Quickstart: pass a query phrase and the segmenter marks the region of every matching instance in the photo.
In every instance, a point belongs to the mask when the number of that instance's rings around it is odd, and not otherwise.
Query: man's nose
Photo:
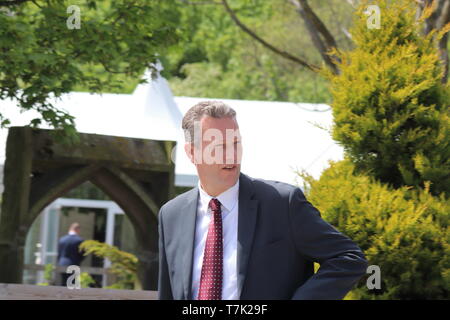
[[[240,162],[240,156],[241,150],[240,152],[239,148],[235,148],[231,147],[229,151],[228,149],[228,152],[225,152],[224,156],[224,160],[226,164],[239,164]]]

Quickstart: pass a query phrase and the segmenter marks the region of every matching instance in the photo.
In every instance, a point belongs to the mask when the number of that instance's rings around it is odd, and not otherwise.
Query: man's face
[[[219,119],[207,116],[204,116],[198,124],[194,136],[194,140],[200,148],[189,143],[185,146],[186,151],[191,160],[196,166],[203,187],[210,191],[215,193],[224,191],[234,185],[239,178],[242,153],[241,139],[238,125],[235,119],[228,117]]]

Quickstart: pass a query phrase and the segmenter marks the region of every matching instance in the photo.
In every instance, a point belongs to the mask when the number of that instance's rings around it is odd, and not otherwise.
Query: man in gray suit
[[[159,299],[220,299],[342,299],[347,293],[366,272],[367,262],[360,248],[351,240],[322,219],[318,210],[309,203],[299,188],[285,183],[252,178],[240,172],[242,153],[241,139],[235,111],[220,101],[206,101],[193,106],[184,116],[182,125],[186,138],[185,150],[197,170],[199,178],[198,186],[174,198],[162,207],[159,214]],[[314,274],[313,261],[320,264],[318,271]]]

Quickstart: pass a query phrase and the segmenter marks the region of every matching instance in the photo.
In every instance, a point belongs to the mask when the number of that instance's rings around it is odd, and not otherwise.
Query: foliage
[[[269,51],[239,29],[227,14],[222,5],[184,5],[181,10],[181,24],[189,28],[177,49],[169,52],[164,58],[164,65],[168,68],[170,85],[175,95],[237,99],[306,102],[330,102],[330,96],[326,81],[320,76]],[[242,1],[228,1],[241,20],[264,39],[285,51],[303,57],[312,63],[319,64],[322,60],[312,44],[302,20],[288,0],[264,0]],[[340,30],[348,27],[352,10],[347,2],[339,0],[313,0],[311,5],[320,17],[327,23],[340,46],[347,49],[350,43]]]
[[[78,199],[85,199],[106,200],[110,200],[112,199],[99,188],[91,182],[87,181],[83,183],[72,189],[68,192],[66,193],[65,197],[69,198]]]
[[[396,188],[405,185],[425,187],[426,181],[431,181],[431,190],[433,194],[450,193],[450,94],[449,85],[442,85],[441,80],[443,71],[435,41],[449,29],[450,25],[438,35],[433,32],[424,38],[420,33],[422,23],[415,23],[415,9],[409,0],[390,1],[382,0],[376,2],[381,8],[381,29],[367,29],[367,17],[364,12],[366,6],[362,5],[357,11],[352,36],[356,46],[354,50],[339,54],[342,74],[336,76],[329,74],[333,99],[332,105],[334,118],[333,138],[343,146],[347,154],[354,163],[357,172],[364,172]]]
[[[95,280],[86,272],[82,272],[80,275],[80,282],[81,288],[88,288],[93,284],[95,283]]]
[[[98,257],[109,259],[111,262],[110,272],[117,277],[117,282],[109,287],[113,289],[134,289],[135,286],[139,287],[137,275],[137,271],[138,259],[133,254],[119,250],[117,247],[108,244],[93,240],[87,240],[82,242],[79,249],[84,251],[84,255],[93,254]]]
[[[54,281],[54,272],[56,268],[53,264],[50,263],[45,265],[44,272],[44,278],[46,282],[39,283],[36,285],[45,286],[53,285]],[[82,272],[80,275],[80,282],[81,288],[89,288],[91,284],[95,284],[95,280],[86,272]]]
[[[300,174],[306,183],[307,199],[321,212],[322,217],[356,242],[362,249],[371,265],[378,265],[381,270],[381,290],[368,290],[365,281],[360,281],[358,286],[348,295],[354,299],[450,299],[450,235],[449,230],[450,202],[443,197],[438,198],[431,195],[427,186],[424,190],[407,187],[392,189],[368,176],[360,174],[356,175],[354,165],[347,159],[340,162],[332,162],[330,167],[324,171],[318,181],[304,173]]]
[[[39,283],[36,285],[44,286],[48,286],[52,284],[53,284],[53,275],[55,268],[53,264],[49,263],[50,264],[46,264],[44,268],[44,278],[46,281],[47,282]]]
[[[73,117],[56,107],[57,98],[81,86],[92,92],[100,92],[121,88],[128,78],[138,79],[146,67],[152,69],[152,63],[170,47],[176,43],[180,35],[178,24],[178,13],[174,4],[176,0],[124,0],[100,2],[89,0],[68,1],[63,0],[53,1],[26,1],[20,4],[0,7],[0,100],[14,97],[22,110],[36,110],[41,116],[31,121],[31,126],[38,126],[43,122],[72,135],[75,133]],[[71,4],[80,7],[81,20],[80,29],[69,29],[67,23],[71,15],[66,11]],[[9,120],[0,116],[1,126],[9,125]]]
[[[265,65],[261,69],[257,69],[248,64],[246,68],[232,66],[233,70],[224,72],[219,64],[202,62],[189,64],[184,65],[180,70],[187,75],[184,79],[178,78],[174,78],[170,80],[171,87],[175,95],[201,97],[220,99],[240,99],[249,100],[310,102],[321,103],[328,101],[330,96],[327,87],[326,81],[321,77],[315,74],[305,71],[297,73],[281,75],[284,71],[273,63],[270,54],[265,53],[259,57]]]
[[[48,281],[48,282],[52,282],[53,278],[53,273],[55,268],[52,263],[51,265],[50,263],[45,265],[44,274],[44,279]]]

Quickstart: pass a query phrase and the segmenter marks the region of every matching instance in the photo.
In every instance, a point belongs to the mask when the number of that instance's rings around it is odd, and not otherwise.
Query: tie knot
[[[209,207],[210,207],[212,211],[219,211],[220,213],[221,208],[221,204],[219,200],[215,198],[211,199],[209,203]]]

